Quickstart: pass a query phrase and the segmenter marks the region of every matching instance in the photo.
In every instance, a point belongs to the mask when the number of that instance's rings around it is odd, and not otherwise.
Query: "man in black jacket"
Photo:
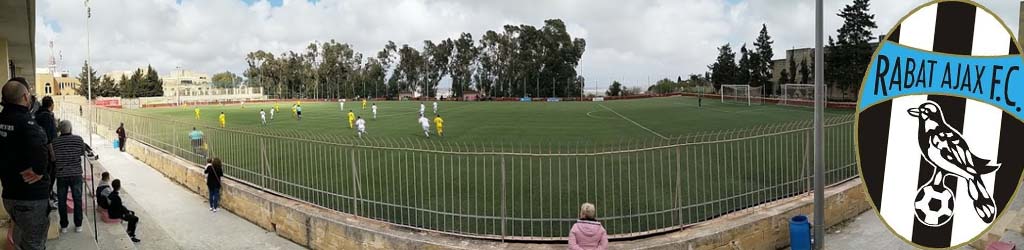
[[[110,209],[108,211],[109,218],[117,218],[122,219],[128,222],[127,234],[128,234],[133,242],[141,242],[135,235],[136,226],[139,221],[139,219],[133,211],[127,209],[124,205],[122,200],[119,195],[121,184],[119,179],[114,179],[111,184],[113,191],[109,194],[107,198],[109,202]]]
[[[47,96],[42,99],[40,107],[34,112],[36,124],[42,127],[47,136],[47,142],[51,155],[55,154],[53,151],[52,144],[57,136],[56,120],[53,112],[52,112],[54,104],[52,97]],[[55,159],[50,159],[48,166],[48,176],[55,176],[56,172]],[[56,193],[51,192],[51,209],[57,209],[56,205],[59,200],[59,198]],[[57,181],[51,181],[51,186],[55,185]]]
[[[13,240],[16,247],[20,249],[44,249],[49,224],[48,211],[48,199],[52,177],[47,175],[47,166],[50,158],[46,135],[42,128],[36,124],[30,111],[31,97],[26,82],[23,78],[13,78],[2,87],[3,109],[0,113],[0,159],[0,183],[3,187],[2,196],[5,209],[14,223]]]

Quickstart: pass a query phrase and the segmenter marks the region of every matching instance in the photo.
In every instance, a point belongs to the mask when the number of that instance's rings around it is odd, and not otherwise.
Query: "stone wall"
[[[427,231],[411,229],[335,211],[291,199],[232,180],[224,179],[221,202],[223,207],[261,227],[303,246],[313,249],[565,249],[565,243],[513,243],[465,238]],[[611,242],[611,248],[640,249],[778,249],[788,245],[788,219],[798,214],[811,215],[813,201],[811,195],[801,195],[737,212],[692,226],[683,230],[636,240]],[[205,182],[200,166],[131,140],[126,150],[132,155],[181,185],[205,197],[207,193]],[[826,211],[827,225],[831,226],[850,218],[870,208],[859,178],[826,189]],[[100,135],[109,138],[115,138],[111,128],[96,128]]]

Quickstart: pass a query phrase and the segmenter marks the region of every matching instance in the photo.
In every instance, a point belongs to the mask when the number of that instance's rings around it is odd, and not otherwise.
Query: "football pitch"
[[[508,144],[506,145],[578,142],[593,146],[618,144],[625,140],[661,139],[665,140],[702,132],[750,129],[760,126],[813,119],[813,108],[782,106],[773,104],[751,105],[723,102],[718,99],[703,99],[700,108],[696,97],[669,97],[601,102],[439,102],[439,113],[444,120],[445,137],[438,138],[431,122],[431,139],[454,143]],[[295,102],[271,102],[225,105],[199,106],[201,116],[199,120],[194,119],[193,106],[173,108],[155,108],[138,110],[143,114],[212,127],[218,127],[217,116],[223,111],[227,118],[227,129],[274,135],[314,138],[357,138],[355,130],[348,127],[346,114],[350,110],[367,121],[368,138],[393,138],[426,139],[417,121],[420,101],[394,101],[368,102],[365,110],[357,101],[347,101],[342,112],[338,102],[302,103],[303,115],[302,120],[295,119],[290,109]],[[852,114],[851,110],[827,110],[825,118]],[[267,112],[268,125],[262,126],[258,115],[261,108]],[[433,121],[432,102],[423,102],[426,107],[425,115]],[[280,110],[271,121],[269,110],[279,104]],[[371,104],[378,105],[378,118],[372,119]]]
[[[270,110],[275,102],[199,106],[201,119],[194,119],[193,106],[128,110],[101,110],[99,122],[110,128],[124,121],[130,137],[197,163],[204,161],[194,153],[186,134],[195,126],[204,132],[210,154],[224,160],[228,176],[327,208],[412,227],[488,237],[540,238],[563,237],[576,217],[580,202],[595,202],[599,216],[612,237],[629,237],[706,220],[726,213],[805,192],[809,186],[811,108],[767,104],[750,106],[706,98],[698,108],[698,98],[678,96],[601,102],[439,102],[439,112],[444,119],[445,136],[425,138],[417,121],[420,101],[378,101],[378,117],[373,120],[369,102],[364,110],[358,102],[346,101],[344,113],[337,102],[303,103],[303,120],[292,117],[291,102],[278,102],[281,111],[265,126],[259,121],[259,109]],[[826,115],[826,168],[829,185],[854,176],[852,110],[827,110]],[[359,140],[344,116],[350,109],[367,120],[368,135]],[[227,118],[227,129],[220,129],[216,118],[223,111]],[[425,102],[427,115],[433,117],[432,102]]]

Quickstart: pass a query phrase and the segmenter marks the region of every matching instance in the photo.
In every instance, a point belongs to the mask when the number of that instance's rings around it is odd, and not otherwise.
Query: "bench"
[[[69,214],[73,213],[74,209],[74,202],[72,194],[69,192],[66,199],[67,211]],[[83,200],[82,204],[83,206],[82,210],[83,212],[87,208],[87,204],[83,196]]]
[[[111,218],[110,217],[106,209],[100,208],[98,206],[97,210],[97,214],[98,212],[100,218],[104,223],[115,224],[119,224],[121,223],[121,219]]]

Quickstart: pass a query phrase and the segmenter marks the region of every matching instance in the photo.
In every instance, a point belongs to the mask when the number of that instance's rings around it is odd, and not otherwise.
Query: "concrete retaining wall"
[[[564,249],[566,244],[527,244],[471,239],[395,226],[390,224],[346,214],[272,194],[235,181],[224,179],[221,202],[223,207],[265,229],[311,249]],[[611,248],[638,249],[777,249],[788,245],[788,219],[798,214],[810,215],[812,210],[812,196],[802,195],[734,213],[689,227],[684,230],[637,240],[613,242]],[[183,186],[205,197],[207,192],[201,168],[194,164],[131,140],[126,146],[129,153]],[[826,223],[830,226],[853,217],[870,208],[859,178],[827,189]],[[96,128],[99,134],[108,138],[115,138],[110,128]]]

